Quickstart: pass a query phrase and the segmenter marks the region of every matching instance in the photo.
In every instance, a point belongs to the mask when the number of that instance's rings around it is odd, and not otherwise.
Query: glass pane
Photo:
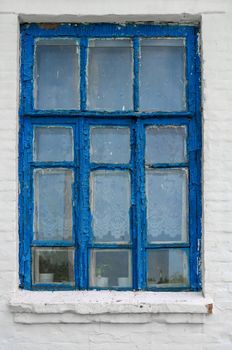
[[[188,181],[187,170],[183,169],[166,169],[162,170],[147,170],[146,175],[146,185],[147,207],[147,234],[149,242],[183,242],[188,240]]]
[[[103,250],[95,250],[97,249],[91,251],[90,272],[90,276],[89,283],[91,287],[106,288],[127,288],[132,286],[131,256],[131,252],[128,250],[115,250],[111,249]]]
[[[111,111],[116,110],[128,110],[132,109],[132,85],[133,68],[132,61],[132,46],[130,40],[91,40],[89,44],[88,73],[88,109],[95,110],[107,110]]]
[[[182,111],[186,109],[185,94],[185,54],[184,39],[141,39],[141,56],[140,79],[140,109],[143,110],[170,111]]]
[[[40,240],[72,240],[72,192],[73,174],[71,170],[59,169],[36,169],[34,172],[34,225],[35,239]]]
[[[74,284],[74,252],[73,248],[33,248],[33,283],[43,283],[47,284],[56,283],[69,283]]]
[[[102,170],[92,172],[90,185],[91,197],[92,227],[95,242],[128,242],[130,239],[130,225],[129,221],[130,199],[130,176],[128,172],[118,171],[106,171]]]
[[[65,39],[45,39],[43,40],[39,40],[36,45],[36,60],[35,77],[36,81],[35,92],[35,108],[44,110],[45,109],[79,109],[79,60],[78,45],[75,40]]]
[[[152,164],[157,163],[177,163],[186,162],[187,158],[186,153],[186,128],[182,126],[169,126],[165,127],[151,126],[146,129],[146,163]]]
[[[43,162],[50,161],[73,161],[73,132],[72,128],[68,127],[56,127],[50,126],[48,127],[35,127],[34,132],[34,160]]]
[[[91,127],[91,161],[101,163],[128,163],[130,160],[130,129],[125,127]]]
[[[177,287],[188,286],[189,282],[188,277],[188,256],[186,251],[178,249],[164,249],[162,250],[149,250],[148,255],[148,287],[164,288],[173,287]]]

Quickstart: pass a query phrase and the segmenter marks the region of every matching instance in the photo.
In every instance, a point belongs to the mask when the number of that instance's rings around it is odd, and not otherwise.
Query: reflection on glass
[[[128,172],[120,171],[108,171],[102,170],[92,172],[90,182],[90,187],[92,222],[93,235],[96,242],[128,242],[130,239],[130,225],[129,220],[130,198],[130,176]]]
[[[38,41],[36,45],[36,56],[35,60],[36,64],[35,73],[35,108],[44,110],[47,109],[79,109],[79,59],[78,46],[76,40],[66,39],[44,39]]]
[[[128,163],[130,160],[130,129],[126,127],[96,127],[91,127],[91,161],[99,163]]]
[[[103,250],[96,249],[91,250],[90,270],[90,274],[89,283],[91,287],[106,288],[127,288],[132,286],[131,258],[131,252],[128,250],[105,249]]]
[[[36,169],[34,172],[34,225],[35,239],[40,240],[72,240],[72,192],[73,174],[71,170],[59,169]]]
[[[148,111],[150,110],[163,111],[182,111],[186,109],[185,94],[185,54],[184,39],[169,39],[141,39],[141,56],[140,79],[140,109]]]
[[[151,126],[146,129],[146,163],[150,164],[159,163],[179,163],[186,162],[186,128],[183,126]]]
[[[89,44],[88,69],[88,109],[95,110],[106,110],[110,111],[117,110],[128,110],[132,109],[132,74],[133,70],[132,66],[132,48],[131,41],[127,39],[117,40],[98,39],[96,40],[91,40]]]
[[[74,284],[74,253],[73,248],[33,248],[33,283],[43,283],[47,284],[56,283],[69,283]]]
[[[73,131],[71,127],[59,127],[49,126],[47,127],[34,127],[34,160],[43,162],[52,161],[73,161]]]
[[[169,287],[179,287],[188,286],[189,282],[188,277],[188,256],[186,251],[179,249],[164,249],[160,250],[148,250],[148,287],[166,288]]]
[[[146,170],[146,186],[147,208],[147,233],[149,242],[174,242],[181,241],[183,242],[188,240],[188,209],[188,187],[187,182],[188,178],[186,169],[169,169],[155,170]]]

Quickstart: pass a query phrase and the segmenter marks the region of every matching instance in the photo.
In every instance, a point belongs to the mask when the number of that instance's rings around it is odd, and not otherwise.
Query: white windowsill
[[[149,323],[159,318],[159,322],[174,323],[184,322],[189,323],[203,323],[206,315],[212,313],[213,304],[211,298],[205,298],[202,293],[188,292],[164,292],[160,293],[150,292],[129,292],[107,291],[44,292],[19,290],[11,296],[9,303],[10,309],[14,314],[14,318],[15,322],[28,324],[35,323],[91,323],[95,322],[114,323]]]

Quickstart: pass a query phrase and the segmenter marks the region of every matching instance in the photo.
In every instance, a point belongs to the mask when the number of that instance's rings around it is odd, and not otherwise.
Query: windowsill
[[[34,292],[20,290],[13,294],[9,302],[10,309],[14,315],[15,322],[28,324],[37,323],[92,323],[96,322],[113,323],[148,323],[158,319],[167,323],[203,323],[206,315],[212,313],[213,304],[211,298],[205,298],[202,293],[190,292],[164,292],[160,293],[150,292],[129,292],[107,291],[86,291],[64,292]]]

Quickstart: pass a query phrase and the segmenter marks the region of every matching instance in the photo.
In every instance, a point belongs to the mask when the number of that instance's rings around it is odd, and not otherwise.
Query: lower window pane
[[[132,287],[131,260],[131,253],[129,250],[103,249],[105,250],[95,249],[91,251],[90,264],[89,283],[91,287],[106,288],[127,288]]]
[[[129,215],[130,205],[130,176],[128,172],[121,171],[101,170],[92,172],[90,185],[91,189],[91,206],[93,234],[95,242],[113,242],[122,243],[130,241],[130,219]]]
[[[73,174],[71,170],[63,169],[36,169],[34,173],[34,223],[35,239],[40,240],[72,240],[72,192]]]
[[[164,249],[160,250],[148,250],[148,287],[165,288],[172,287],[184,287],[188,286],[189,282],[188,277],[188,255],[186,251],[179,249]]]
[[[186,169],[168,169],[156,170],[146,170],[146,186],[147,208],[147,233],[149,242],[184,242],[188,241],[188,174]]]
[[[60,283],[65,283],[74,284],[74,252],[73,248],[33,248],[33,283],[41,283],[45,284]]]

